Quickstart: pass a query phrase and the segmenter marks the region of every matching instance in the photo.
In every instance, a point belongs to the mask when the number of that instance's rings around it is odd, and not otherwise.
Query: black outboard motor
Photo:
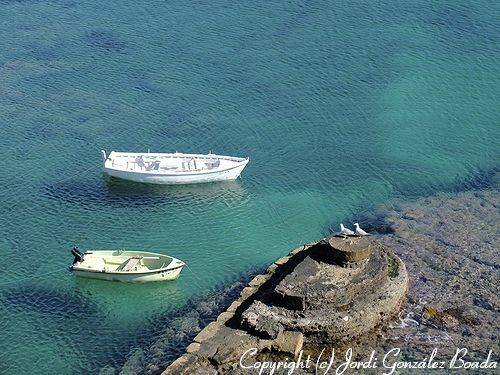
[[[80,249],[76,246],[75,245],[71,251],[74,257],[73,265],[77,263],[78,262],[82,262],[84,259],[84,253],[80,251]]]

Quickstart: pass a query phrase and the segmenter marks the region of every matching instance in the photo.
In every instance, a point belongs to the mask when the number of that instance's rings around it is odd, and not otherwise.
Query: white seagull
[[[339,233],[346,235],[354,235],[354,232],[353,231],[349,229],[344,227],[343,223],[340,224],[341,232]]]
[[[354,223],[355,228],[355,232],[356,234],[362,236],[366,236],[370,234],[364,231],[364,230],[360,228],[359,223]]]

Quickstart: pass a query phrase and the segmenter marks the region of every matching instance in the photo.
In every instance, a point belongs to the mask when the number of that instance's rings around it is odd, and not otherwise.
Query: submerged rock
[[[459,323],[458,319],[457,319],[446,310],[444,311],[440,311],[432,306],[426,305],[423,309],[423,317],[428,320],[433,322],[441,326],[449,328],[457,326]]]
[[[455,353],[457,346],[468,348],[468,359],[485,360],[490,349],[497,349],[499,340],[500,302],[500,267],[498,253],[500,246],[500,193],[495,190],[461,192],[455,195],[442,194],[419,199],[413,202],[394,202],[384,216],[385,225],[392,228],[393,234],[379,237],[382,243],[393,248],[404,261],[410,274],[410,284],[409,303],[399,318],[399,322],[385,332],[383,340],[365,340],[362,346],[376,349],[391,346],[402,347],[402,357],[409,359],[422,359],[437,347],[440,356],[450,359]]]

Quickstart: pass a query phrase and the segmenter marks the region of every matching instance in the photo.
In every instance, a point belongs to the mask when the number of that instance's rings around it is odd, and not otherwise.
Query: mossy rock
[[[450,314],[446,311],[441,311],[434,307],[430,305],[426,305],[423,309],[423,317],[428,320],[439,326],[446,327],[453,327],[458,325],[459,323],[458,319]]]
[[[399,274],[399,265],[395,258],[391,256],[388,256],[387,259],[388,271],[388,275],[390,278],[394,278],[398,276]]]

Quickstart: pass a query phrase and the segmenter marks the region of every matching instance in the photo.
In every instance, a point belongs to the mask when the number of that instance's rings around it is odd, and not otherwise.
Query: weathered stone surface
[[[186,375],[217,375],[218,371],[214,368],[212,366],[204,365],[206,366],[200,365],[202,366],[197,366],[193,369],[194,365],[193,367],[192,365],[188,372],[186,372]]]
[[[278,267],[278,265],[274,263],[272,264],[266,269],[266,273],[271,274],[273,274],[276,270]]]
[[[189,355],[183,355],[175,360],[166,370],[162,372],[162,375],[169,375],[180,374],[184,373],[183,370],[184,366],[186,366],[193,357]]]
[[[285,353],[289,353],[295,356],[297,356],[302,349],[304,341],[303,333],[299,332],[289,331],[283,331],[272,344],[272,348],[277,351]]]
[[[199,350],[200,346],[200,344],[196,342],[192,342],[186,349],[186,353],[191,354]]]
[[[242,300],[246,299],[252,295],[257,291],[257,288],[253,287],[247,287],[243,289],[240,295],[240,296]]]
[[[294,270],[285,277],[278,285],[275,289],[275,294],[276,292],[278,302],[282,305],[290,309],[302,311],[306,309],[306,298],[307,294],[305,290],[301,287],[310,283],[315,278],[316,278],[320,268],[318,262],[307,256],[303,261],[296,266]]]
[[[290,310],[283,306],[267,305],[259,301],[254,301],[242,315],[247,321],[243,322],[242,326],[257,335],[261,334],[256,327],[260,319],[277,324],[285,330],[300,331],[307,335],[309,342],[324,343],[349,340],[368,332],[378,325],[394,316],[399,310],[406,297],[408,280],[404,265],[399,259],[395,258],[398,263],[398,274],[391,278],[386,277],[384,283],[380,284],[375,288],[366,293],[355,294],[355,298],[345,305],[339,306],[337,298],[331,300],[323,297],[323,305],[317,304],[313,308],[302,311]],[[349,271],[342,268],[343,273]]]
[[[263,284],[270,279],[271,275],[269,274],[265,274],[263,275],[258,275],[253,278],[249,283],[249,286],[252,287],[259,287]]]
[[[366,237],[353,237],[333,236],[328,239],[328,244],[330,245],[331,251],[329,256],[335,261],[339,262],[339,264],[345,265],[349,263],[358,263],[368,259],[371,254],[371,241]]]
[[[276,294],[280,297],[275,299],[275,302],[280,304],[288,309],[293,310],[304,311],[306,308],[306,295],[305,293],[289,289],[287,290],[282,290]]]
[[[216,322],[212,322],[209,324],[201,331],[198,334],[194,339],[195,342],[201,343],[214,335],[220,327],[220,324]]]
[[[257,348],[259,345],[259,340],[255,337],[250,335],[244,331],[232,329],[227,327],[222,327],[218,332],[218,334],[206,341],[201,345],[197,355],[208,359],[211,363],[215,363],[219,365],[238,361],[242,354],[250,348]]]
[[[236,311],[237,308],[241,305],[241,301],[239,300],[237,300],[232,303],[231,304],[227,309],[226,311],[228,312],[232,312]]]
[[[308,245],[303,245],[301,246],[297,248],[296,248],[289,253],[288,256],[294,256],[307,248],[311,246]]]
[[[275,289],[275,295],[271,302],[291,310],[301,310],[319,308],[327,303],[335,308],[347,305],[361,293],[368,293],[377,288],[385,282],[388,274],[387,269],[387,254],[380,246],[375,246],[376,250],[373,256],[368,259],[360,269],[353,270],[318,261],[313,253],[306,257],[290,272],[279,283]],[[322,255],[323,247],[319,253]]]
[[[216,375],[217,373],[216,368],[206,361],[200,359],[199,357],[191,355],[187,355],[183,357],[189,356],[187,361],[180,366],[178,366],[174,369],[169,372],[164,372],[162,375],[166,374],[171,375]],[[167,371],[171,369],[172,365],[167,369]]]
[[[287,263],[290,258],[291,257],[286,256],[284,257],[283,257],[275,261],[274,264],[278,265],[279,266]]]
[[[309,288],[309,296],[308,300],[311,308],[320,308],[326,299],[333,307],[338,308],[345,305],[349,305],[353,300],[357,299],[360,295],[373,293],[380,288],[387,282],[388,272],[388,262],[387,253],[381,246],[375,246],[376,250],[369,259],[365,262],[361,268],[355,269],[351,269],[342,267],[332,268],[327,268],[327,271],[323,273],[322,278],[314,286]]]
[[[274,342],[274,340],[270,339],[259,339],[258,344],[259,342],[258,349],[261,350],[266,350],[270,351]]]
[[[225,323],[234,316],[234,312],[227,312],[227,311],[222,313],[217,317],[216,321],[219,323],[223,324]]]
[[[266,305],[259,301],[254,301],[250,307],[242,314],[240,322],[243,327],[262,339],[275,339],[283,330],[282,325],[274,320],[268,313],[269,309]]]

